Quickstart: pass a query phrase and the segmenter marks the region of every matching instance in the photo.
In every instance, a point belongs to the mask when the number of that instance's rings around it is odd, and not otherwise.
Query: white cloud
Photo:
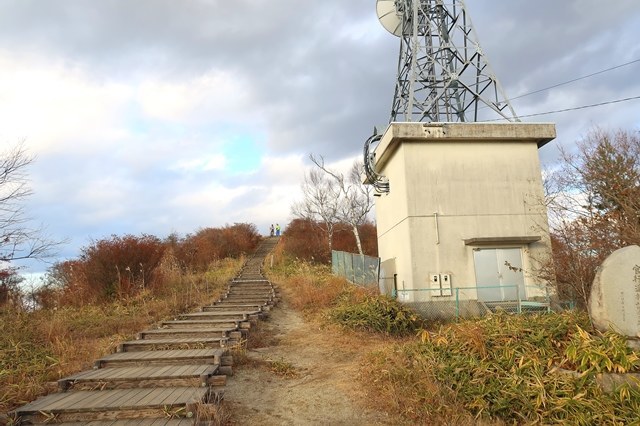
[[[202,158],[183,160],[178,162],[174,165],[169,167],[170,170],[175,170],[188,173],[208,171],[221,170],[225,168],[226,162],[224,155],[214,155],[206,158]]]
[[[92,81],[82,68],[69,66],[62,63],[0,51],[0,116],[2,120],[1,137],[9,142],[25,139],[36,153],[67,150],[84,151],[90,146],[92,141],[85,139],[99,129],[103,137],[112,137],[122,131],[120,119],[131,94],[127,86],[121,83],[103,81],[99,82]]]
[[[372,0],[328,0],[312,3],[289,0],[218,2],[203,0],[179,2],[145,0],[100,2],[19,0],[0,4],[0,144],[11,143],[26,137],[27,146],[37,158],[30,170],[35,194],[28,208],[59,237],[84,242],[88,236],[146,232],[162,236],[172,230],[189,233],[201,226],[216,226],[237,221],[254,222],[265,230],[271,222],[287,223],[291,203],[299,199],[301,179],[309,168],[308,153],[324,155],[330,167],[347,172],[373,127],[387,121],[395,83],[399,41],[379,25]],[[640,54],[636,38],[640,15],[635,0],[619,0],[603,9],[596,0],[510,0],[467,3],[483,48],[511,97],[637,58]],[[636,66],[518,100],[515,111],[523,115],[640,94]],[[557,144],[570,145],[594,123],[614,127],[638,126],[638,102],[531,119],[558,123],[558,140],[540,151],[544,161],[552,163]]]
[[[223,70],[212,70],[200,77],[177,81],[166,81],[153,78],[143,82],[137,90],[137,99],[144,114],[153,119],[183,122],[187,123],[212,121],[219,122],[237,121],[246,119],[245,115],[240,113],[250,107],[250,96],[247,83],[242,81],[242,77]]]

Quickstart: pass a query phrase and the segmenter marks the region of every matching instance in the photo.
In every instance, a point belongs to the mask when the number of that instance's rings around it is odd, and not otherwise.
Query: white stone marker
[[[589,300],[589,313],[595,327],[601,331],[613,330],[623,335],[636,338],[640,337],[640,246],[632,245],[618,250],[611,254],[603,263],[598,270],[593,283]]]

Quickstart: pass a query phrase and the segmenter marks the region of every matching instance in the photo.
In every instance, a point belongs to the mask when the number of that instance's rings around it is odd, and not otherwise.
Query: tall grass
[[[18,309],[0,309],[0,327],[3,331],[0,335],[0,412],[7,412],[55,389],[55,383],[49,383],[79,371],[91,368],[93,360],[113,351],[118,343],[131,338],[138,332],[158,321],[212,302],[220,294],[242,265],[243,259],[216,261],[207,272],[201,273],[182,273],[177,270],[166,275],[166,283],[161,290],[153,293],[147,289],[132,297],[104,304],[52,309],[41,309],[30,312]]]
[[[281,290],[285,292],[289,304],[295,309],[311,314],[318,314],[328,307],[336,304],[340,296],[350,289],[350,284],[345,280],[331,275],[330,266],[300,261],[286,256],[277,248],[274,254],[274,267],[267,268],[267,273],[271,280],[281,285]]]

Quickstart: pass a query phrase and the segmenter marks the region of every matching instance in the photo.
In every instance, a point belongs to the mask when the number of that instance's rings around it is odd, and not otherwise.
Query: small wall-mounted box
[[[452,295],[452,291],[451,276],[450,274],[440,274],[440,278],[441,290],[442,296],[450,296]]]

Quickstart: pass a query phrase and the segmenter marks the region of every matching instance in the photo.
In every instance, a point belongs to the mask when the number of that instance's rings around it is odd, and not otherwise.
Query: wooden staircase
[[[93,370],[83,371],[58,381],[59,391],[36,400],[9,413],[14,424],[52,424],[110,426],[146,425],[167,426],[208,423],[199,419],[199,413],[206,411],[207,405],[219,403],[222,399],[227,376],[233,373],[233,360],[228,350],[246,338],[252,325],[266,316],[279,299],[278,291],[262,274],[262,264],[277,242],[277,238],[268,238],[261,243],[252,257],[248,259],[238,276],[231,281],[223,297],[197,312],[181,315],[173,320],[160,322],[158,328],[141,331],[135,340],[119,343],[116,352],[95,361]]]

